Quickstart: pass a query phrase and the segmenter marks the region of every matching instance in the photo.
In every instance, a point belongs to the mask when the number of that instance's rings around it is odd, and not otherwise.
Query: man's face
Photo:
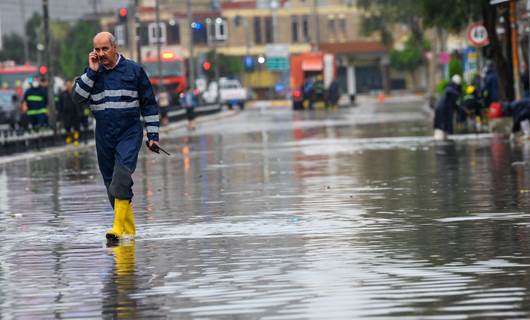
[[[108,38],[104,36],[99,36],[94,39],[93,45],[94,43],[94,50],[98,56],[99,60],[105,67],[110,68],[114,66],[116,62],[117,52],[116,46],[113,46]]]

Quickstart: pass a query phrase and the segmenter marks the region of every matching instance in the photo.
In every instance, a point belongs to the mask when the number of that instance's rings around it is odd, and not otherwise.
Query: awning
[[[322,71],[323,69],[323,62],[321,57],[317,57],[313,57],[307,58],[302,61],[302,70],[305,71]]]

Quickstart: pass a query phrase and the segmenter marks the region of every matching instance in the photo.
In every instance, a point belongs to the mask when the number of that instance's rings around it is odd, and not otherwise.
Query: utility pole
[[[314,51],[319,51],[320,47],[319,48],[320,42],[320,27],[318,11],[318,0],[313,0],[313,6],[312,11],[314,28],[315,34],[314,32],[315,38]]]
[[[26,24],[25,5],[25,0],[21,0],[20,5],[21,15],[22,17],[21,21],[23,25],[22,26],[23,33],[22,38],[23,36],[24,56],[24,61],[25,63],[29,62],[29,57],[28,44],[26,32]]]
[[[529,27],[529,31],[527,36],[528,38],[528,53],[529,57],[528,58],[528,62],[526,66],[526,70],[528,73],[529,80],[528,78],[529,84],[530,82],[530,0],[527,0],[526,7],[527,14],[529,21],[528,20]]]
[[[189,74],[188,85],[193,89],[195,82],[195,67],[194,60],[193,33],[194,31],[192,27],[192,0],[187,0],[187,24],[189,36],[188,51],[189,51],[188,64]]]
[[[271,0],[270,5],[270,6],[272,13],[272,21],[273,35],[272,39],[273,43],[277,43],[278,41],[278,37],[277,33],[278,29],[278,8],[279,4],[277,0]]]
[[[517,100],[521,99],[520,76],[519,63],[519,57],[518,50],[519,52],[518,43],[518,39],[517,30],[518,30],[516,14],[516,0],[510,0],[509,4],[509,8],[511,31],[512,53],[513,76],[515,97],[516,101]]]
[[[48,69],[47,79],[48,81],[48,85],[47,89],[48,95],[47,99],[48,107],[48,116],[50,125],[54,133],[55,137],[57,133],[56,118],[56,114],[54,94],[54,70],[51,58],[51,39],[49,23],[48,0],[42,0],[43,11],[44,33],[45,41],[44,46],[45,56],[45,63]]]
[[[139,0],[135,0],[134,3],[134,27],[135,35],[134,39],[136,47],[136,53],[137,61],[138,63],[142,63],[140,34],[140,25],[139,4]]]
[[[158,83],[158,91],[159,93],[163,91],[163,84],[162,73],[161,52],[161,38],[160,17],[160,5],[159,0],[156,0],[155,4],[156,10],[156,20],[157,40],[156,44],[157,52],[157,61]]]

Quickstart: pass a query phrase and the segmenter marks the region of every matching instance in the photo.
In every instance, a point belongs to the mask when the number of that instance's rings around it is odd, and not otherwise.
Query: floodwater
[[[350,109],[294,113],[284,108],[247,110],[229,118],[202,123],[192,135],[180,128],[162,138],[171,156],[141,153],[135,177],[134,200],[138,237],[115,247],[106,247],[104,232],[112,223],[112,214],[100,176],[92,147],[0,165],[0,319],[103,318],[248,319],[530,319],[530,177],[526,174],[530,160],[530,144],[520,145],[489,135],[459,135],[453,142],[435,143],[431,138],[430,122],[416,102],[381,105],[366,103]]]

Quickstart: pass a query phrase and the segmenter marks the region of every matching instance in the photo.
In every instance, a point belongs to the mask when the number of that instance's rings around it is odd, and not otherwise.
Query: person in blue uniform
[[[38,80],[35,78],[31,84],[31,87],[26,90],[23,97],[24,110],[26,110],[26,114],[32,127],[32,129],[37,131],[42,128],[48,126],[48,112],[47,105],[48,101],[47,88],[46,78],[42,77]]]
[[[74,94],[74,101],[79,104],[88,103],[96,121],[95,137],[98,163],[107,191],[110,202],[114,209],[114,220],[112,228],[105,233],[108,240],[117,240],[126,236],[134,236],[136,232],[134,221],[132,203],[133,194],[132,189],[133,182],[132,174],[135,170],[139,151],[143,141],[143,129],[141,119],[143,117],[147,133],[148,147],[152,152],[158,152],[159,113],[152,87],[146,74],[142,67],[118,53],[115,37],[110,32],[100,32],[93,39],[94,50],[88,54],[88,67],[75,83]]]

